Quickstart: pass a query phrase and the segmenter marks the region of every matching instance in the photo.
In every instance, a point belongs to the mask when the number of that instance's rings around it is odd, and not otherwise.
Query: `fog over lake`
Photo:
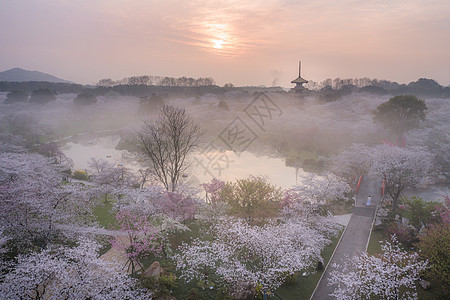
[[[284,158],[259,155],[246,151],[240,153],[236,153],[232,151],[211,151],[207,152],[197,153],[192,156],[191,177],[192,183],[196,184],[208,182],[214,177],[226,181],[233,181],[247,177],[251,175],[267,177],[270,182],[285,189],[296,185],[296,177],[306,173],[300,167],[296,172],[296,168],[286,166]],[[128,151],[115,149],[121,138],[115,134],[110,136],[100,137],[91,139],[81,140],[77,142],[67,142],[63,150],[66,156],[72,159],[74,164],[74,169],[88,169],[88,162],[90,158],[101,158],[118,164],[122,164],[134,170],[140,169],[139,165],[133,162]],[[212,164],[208,165],[212,158],[216,159],[220,155],[221,164]]]

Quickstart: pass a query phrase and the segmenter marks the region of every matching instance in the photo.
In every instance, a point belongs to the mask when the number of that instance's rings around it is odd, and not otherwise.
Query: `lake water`
[[[209,152],[193,155],[191,170],[189,176],[190,181],[194,184],[198,184],[208,182],[214,177],[226,181],[233,181],[251,176],[266,176],[269,182],[285,189],[296,185],[296,175],[300,176],[305,173],[300,167],[297,171],[294,167],[286,167],[284,158],[276,158],[264,156],[260,156],[249,152],[236,153],[231,151],[209,151]],[[63,149],[64,154],[73,160],[75,169],[88,169],[87,161],[92,157],[102,158],[117,164],[122,164],[132,169],[138,170],[139,166],[130,159],[130,154],[126,151],[115,150],[115,146],[120,142],[120,136],[114,136],[99,137],[87,139],[83,139],[75,142],[67,142]]]

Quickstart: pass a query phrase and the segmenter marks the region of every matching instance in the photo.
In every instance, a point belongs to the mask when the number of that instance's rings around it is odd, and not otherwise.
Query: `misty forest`
[[[449,176],[450,90],[427,78],[406,84],[370,79],[338,79],[300,84],[291,90],[281,88],[217,86],[212,78],[137,76],[117,81],[103,79],[95,86],[37,81],[19,82],[0,82],[0,298],[5,299],[311,299],[324,299],[330,295],[335,299],[445,299],[450,291],[450,219]]]

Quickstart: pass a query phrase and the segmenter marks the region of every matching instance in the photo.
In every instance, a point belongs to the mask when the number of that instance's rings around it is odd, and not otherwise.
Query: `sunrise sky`
[[[319,81],[329,78],[368,77],[407,83],[422,77],[431,78],[446,86],[450,84],[450,0],[385,0],[381,1],[335,0],[248,0],[131,0],[127,1],[109,0],[0,0],[0,72],[14,67],[45,72],[70,81],[92,84],[103,78],[119,79],[134,75],[213,77],[219,85],[230,82],[236,85],[279,85],[291,88],[290,81],[297,77],[298,61],[302,60],[302,78]]]

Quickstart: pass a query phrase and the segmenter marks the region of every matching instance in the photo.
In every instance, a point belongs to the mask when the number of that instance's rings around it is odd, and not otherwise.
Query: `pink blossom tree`
[[[284,191],[283,199],[281,202],[281,211],[280,215],[286,220],[299,218],[299,219],[305,216],[311,212],[308,208],[312,208],[312,205],[307,205],[299,194],[293,187]]]
[[[155,226],[153,226],[146,216],[141,216],[131,213],[128,209],[123,209],[115,215],[118,228],[115,238],[111,242],[112,245],[124,251],[127,258],[127,264],[123,267],[127,267],[127,271],[131,269],[132,274],[135,275],[138,266],[143,269],[141,261],[145,256],[152,254],[158,255],[161,251],[161,245],[158,241],[159,237],[159,232]]]
[[[0,152],[5,153],[9,152],[10,153],[21,153],[26,152],[25,145],[26,145],[26,141],[23,137],[16,135],[6,133],[2,133],[1,135],[0,133]]]
[[[444,203],[437,206],[437,210],[440,216],[442,224],[450,225],[450,197],[446,195],[444,197],[445,201]]]
[[[206,222],[208,227],[210,224],[213,227],[225,217],[231,208],[229,204],[224,201],[221,194],[222,191],[226,185],[224,181],[213,178],[210,183],[205,183],[201,184],[206,194],[206,198],[204,203],[200,203],[199,208],[199,219]]]
[[[366,253],[354,257],[349,261],[342,265],[333,265],[334,269],[329,280],[329,285],[337,286],[331,295],[339,299],[370,299],[377,296],[381,299],[417,299],[416,287],[416,283],[419,279],[420,274],[427,268],[427,262],[421,261],[418,253],[412,252],[407,252],[401,249],[394,238],[392,242],[385,242],[382,246],[382,253],[379,255],[370,255]]]
[[[225,186],[226,184],[224,181],[214,178],[208,183],[204,183],[200,185],[204,188],[204,189],[206,193],[206,202],[213,203],[213,204],[219,201],[221,201],[221,195],[220,195],[222,190]]]
[[[166,191],[163,197],[159,197],[153,200],[153,205],[155,206],[156,210],[180,222],[185,222],[185,221],[194,217],[198,207],[198,201],[192,196],[188,194],[183,194],[179,192],[172,192]]]

